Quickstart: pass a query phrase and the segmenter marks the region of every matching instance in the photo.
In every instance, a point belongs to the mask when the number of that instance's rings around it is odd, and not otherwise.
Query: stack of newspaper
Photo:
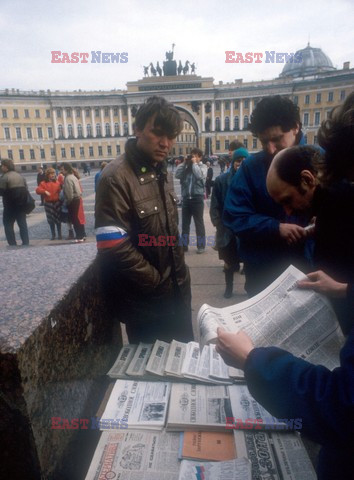
[[[150,382],[126,380],[117,380],[112,391],[103,414],[99,422],[100,430],[128,429],[145,429],[162,430],[165,424],[171,386],[169,382]]]
[[[149,344],[141,343],[137,345],[130,344],[122,347],[114,364],[107,374],[112,378],[154,380],[166,380],[210,384],[232,384],[234,380],[229,374],[229,369],[219,354],[215,351],[215,345],[206,345],[201,349],[199,343],[195,342],[184,343],[173,340],[170,344],[156,339],[155,344]],[[243,375],[241,371],[236,377],[242,379]]]
[[[284,429],[293,428],[293,425],[289,425],[275,418],[260,405],[251,395],[246,385],[218,386],[176,383],[172,384],[166,428],[169,431],[185,431],[192,430],[215,431],[224,431],[235,428],[238,423],[238,428],[257,429],[271,428]]]

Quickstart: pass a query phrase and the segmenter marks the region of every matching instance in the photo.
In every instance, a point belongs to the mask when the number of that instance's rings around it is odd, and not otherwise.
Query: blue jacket
[[[305,227],[309,219],[304,217],[286,216],[282,206],[274,202],[268,193],[266,187],[266,177],[272,158],[266,152],[262,151],[244,160],[234,176],[226,197],[223,216],[224,224],[236,234],[240,240],[240,256],[246,262],[254,264],[271,264],[275,261],[289,260],[287,264],[297,263],[296,259],[305,259],[305,248],[304,244],[289,247],[279,234],[279,222],[295,223]],[[301,137],[300,144],[304,143],[303,137]]]
[[[245,366],[245,376],[249,390],[256,400],[260,403],[272,414],[278,418],[297,419],[302,418],[302,432],[310,438],[323,446],[320,456],[318,467],[318,479],[352,479],[352,460],[354,449],[354,327],[340,353],[340,366],[331,372],[323,366],[315,366],[277,347],[256,348],[249,354]],[[354,299],[354,292],[353,287],[349,293]]]

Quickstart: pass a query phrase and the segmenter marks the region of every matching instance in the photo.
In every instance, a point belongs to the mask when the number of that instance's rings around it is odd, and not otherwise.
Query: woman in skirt
[[[44,200],[44,206],[47,219],[50,227],[51,233],[51,240],[55,240],[56,237],[55,232],[55,225],[57,228],[58,239],[62,240],[61,229],[61,221],[60,217],[61,211],[61,202],[59,199],[59,194],[61,190],[61,186],[56,178],[56,174],[54,168],[47,168],[45,172],[45,180],[41,181],[39,185],[36,190],[36,193],[43,196]]]

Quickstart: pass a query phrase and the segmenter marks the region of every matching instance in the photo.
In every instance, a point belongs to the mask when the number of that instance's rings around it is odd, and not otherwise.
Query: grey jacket
[[[8,171],[1,176],[0,181],[0,194],[3,198],[3,203],[5,208],[15,208],[22,207],[26,204],[27,196],[27,187],[26,180],[20,174],[15,171]]]
[[[201,162],[192,164],[192,167],[190,168],[186,166],[185,162],[177,166],[175,177],[180,180],[181,184],[181,191],[183,199],[196,197],[200,196],[204,196],[204,192],[205,182],[207,175],[207,166]]]

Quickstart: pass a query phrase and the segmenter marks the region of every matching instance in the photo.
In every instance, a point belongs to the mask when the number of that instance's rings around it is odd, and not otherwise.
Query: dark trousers
[[[74,198],[68,206],[69,219],[73,225],[77,239],[83,239],[86,235],[85,230],[85,226],[80,223],[79,218],[80,199],[78,198]]]
[[[206,239],[205,238],[205,229],[203,217],[204,207],[204,200],[203,196],[197,196],[199,197],[185,198],[183,199],[182,208],[182,239],[184,247],[189,245],[189,237],[191,220],[192,216],[195,224],[197,241],[192,243],[197,245],[198,248],[205,248]]]
[[[3,221],[6,238],[9,245],[16,245],[16,240],[14,230],[14,226],[15,220],[19,228],[21,240],[23,245],[29,245],[28,227],[27,229],[26,214],[22,210],[16,209],[12,209],[4,206],[3,217]]]

